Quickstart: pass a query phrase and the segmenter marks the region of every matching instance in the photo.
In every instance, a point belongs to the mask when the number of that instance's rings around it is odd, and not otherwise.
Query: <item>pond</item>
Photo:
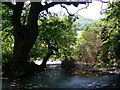
[[[44,88],[87,88],[91,89],[100,88],[120,88],[120,75],[112,74],[114,75],[101,75],[103,76],[96,75],[92,75],[86,74],[88,75],[83,74],[85,75],[80,74],[78,75],[79,74],[74,74],[70,72],[67,72],[63,70],[60,68],[60,64],[49,64],[47,69],[43,72],[31,73],[31,75],[27,77],[21,78],[3,78],[2,83],[3,83],[2,86],[3,90],[5,90],[9,88],[10,89],[27,89]]]

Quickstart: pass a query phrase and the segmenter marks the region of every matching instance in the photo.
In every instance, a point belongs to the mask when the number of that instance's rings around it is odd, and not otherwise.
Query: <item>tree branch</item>
[[[102,2],[101,7],[100,15],[101,14],[102,15],[106,10],[107,9],[103,9],[103,4],[106,3],[110,3],[110,0],[106,2],[102,0],[98,0]]]
[[[72,4],[76,7],[80,4],[86,4],[88,2],[52,2],[48,4],[47,3],[47,2],[44,3],[47,5],[43,6],[43,8],[42,9],[48,11],[48,7],[49,8],[55,5],[60,4],[61,6],[61,7],[65,8],[67,12],[70,16],[74,16],[74,14],[71,14],[65,6],[61,4],[71,5]],[[89,1],[88,3],[90,3]],[[43,10],[39,10],[41,11]]]
[[[71,5],[72,4],[76,7],[80,4],[86,4],[86,2],[52,2],[48,4],[49,3],[45,2],[46,5],[42,6],[41,10],[40,11],[46,10],[51,7],[58,4],[62,4]],[[69,11],[67,10],[66,8],[67,12]],[[63,5],[63,7],[64,7],[64,6]],[[69,12],[69,14],[70,14],[70,13]]]
[[[74,16],[74,14],[71,14],[68,10],[64,5],[60,4],[61,6],[61,7],[65,8],[67,12],[70,16]]]
[[[86,8],[90,5],[89,4],[88,2],[87,5],[84,7],[79,9],[76,13],[77,14],[80,10],[84,9],[88,9]]]
[[[24,2],[17,2],[15,6],[14,4],[13,13],[13,15],[11,17],[12,24],[17,31],[18,27],[21,27],[22,26],[21,21],[20,19],[23,8]]]
[[[107,0],[97,0],[95,1],[99,1],[103,3],[110,3],[110,0],[106,1]]]

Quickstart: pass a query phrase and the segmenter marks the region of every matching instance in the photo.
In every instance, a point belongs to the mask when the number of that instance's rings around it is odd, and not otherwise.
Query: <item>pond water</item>
[[[69,72],[67,72],[61,69],[59,63],[58,65],[54,65],[50,64],[49,66],[48,64],[48,69],[43,72],[31,73],[31,75],[27,77],[21,78],[13,78],[7,79],[9,78],[3,78],[2,82],[2,86],[3,90],[5,90],[9,88],[10,89],[26,89],[43,88],[87,88],[91,89],[98,88],[119,88],[120,86],[120,76],[115,74],[111,75],[105,75],[101,76],[95,75],[85,75],[79,74],[81,75],[75,74],[73,74]]]

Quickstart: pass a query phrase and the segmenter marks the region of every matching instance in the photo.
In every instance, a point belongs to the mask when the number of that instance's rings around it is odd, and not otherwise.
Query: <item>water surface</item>
[[[20,89],[26,88],[26,89],[43,88],[89,88],[87,89],[93,88],[91,89],[96,88],[119,88],[120,86],[120,76],[115,74],[111,75],[105,75],[101,76],[94,74],[96,75],[91,75],[87,74],[89,75],[82,74],[78,75],[71,73],[65,71],[60,68],[60,65],[54,65],[50,64],[49,66],[48,64],[48,68],[47,70],[43,72],[31,73],[31,75],[27,77],[21,78],[13,78],[9,79],[7,78],[3,78],[3,82],[1,83],[3,83],[2,88],[5,89],[7,88],[12,89],[17,89],[22,88]]]

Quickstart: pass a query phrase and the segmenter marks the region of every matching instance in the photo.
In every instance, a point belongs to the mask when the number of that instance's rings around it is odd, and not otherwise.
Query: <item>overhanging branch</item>
[[[64,5],[60,4],[61,6],[61,7],[65,8],[67,12],[70,16],[74,16],[74,14],[71,14],[68,10]]]
[[[102,0],[98,0],[102,2],[101,7],[100,15],[101,14],[103,14],[106,10],[107,9],[103,9],[103,4],[106,3],[110,3],[110,0],[106,1],[106,2]]]
[[[86,4],[88,2],[53,2],[49,3],[45,2],[45,4],[42,9],[45,10],[46,10],[51,7],[55,5],[60,4],[61,6],[61,4],[72,5],[72,4],[76,7],[80,4]],[[73,15],[69,13],[68,9],[64,6],[62,5],[62,7],[66,9],[69,15]]]
[[[87,8],[89,5],[89,3],[85,3],[88,4],[84,7],[79,9],[76,13],[77,14],[80,10],[84,9],[88,9]]]
[[[96,0],[94,1],[99,1],[103,3],[110,3],[110,0],[105,1],[107,0]]]

